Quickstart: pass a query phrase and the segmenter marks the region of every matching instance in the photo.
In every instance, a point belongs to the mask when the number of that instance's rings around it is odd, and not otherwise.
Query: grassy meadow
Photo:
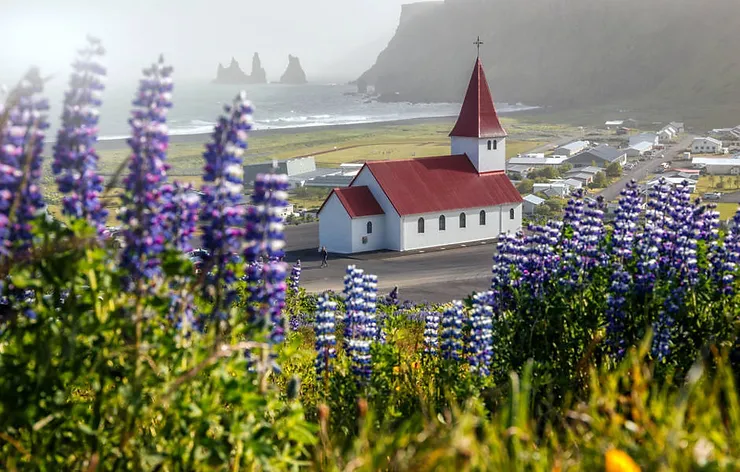
[[[337,167],[342,163],[415,158],[445,155],[450,153],[448,134],[455,122],[451,119],[431,122],[417,122],[411,121],[407,124],[379,124],[347,126],[314,130],[308,129],[291,132],[256,132],[249,138],[249,148],[243,160],[247,163],[314,155],[318,167]],[[578,130],[564,126],[521,121],[513,118],[503,118],[503,123],[511,137],[507,145],[507,158],[531,150],[570,134],[575,134]],[[203,163],[202,154],[207,138],[204,134],[202,142],[173,137],[168,151],[168,161],[172,167],[168,174],[174,179],[199,187],[202,183],[201,177]],[[99,152],[101,173],[107,176],[113,175],[130,152],[121,140],[119,148],[107,143]],[[297,208],[318,209],[330,189],[303,189],[291,193],[291,201]],[[48,197],[50,212],[55,216],[61,215],[60,199],[56,193],[53,178],[46,177],[43,190]],[[115,214],[118,204],[118,198],[108,198],[109,224],[116,225]],[[48,168],[45,176],[51,176]]]

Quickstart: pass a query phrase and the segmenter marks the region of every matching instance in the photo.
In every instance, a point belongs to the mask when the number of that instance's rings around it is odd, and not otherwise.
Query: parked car
[[[716,201],[720,200],[722,194],[719,192],[709,192],[711,193],[706,193],[704,194],[704,198],[705,200]]]

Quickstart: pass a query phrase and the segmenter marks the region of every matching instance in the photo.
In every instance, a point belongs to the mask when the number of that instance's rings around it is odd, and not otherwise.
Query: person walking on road
[[[322,258],[322,262],[320,268],[328,267],[328,253],[325,246],[320,247],[320,251]]]

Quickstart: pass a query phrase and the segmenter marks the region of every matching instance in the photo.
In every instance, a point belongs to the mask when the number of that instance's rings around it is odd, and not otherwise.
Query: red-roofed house
[[[498,118],[481,62],[477,59],[457,122],[451,133],[451,155],[407,160],[367,162],[347,188],[333,190],[319,211],[319,242],[330,252],[346,254],[385,249],[402,251],[492,239],[505,232],[515,232],[521,229],[522,198],[506,174],[505,143],[507,135]]]

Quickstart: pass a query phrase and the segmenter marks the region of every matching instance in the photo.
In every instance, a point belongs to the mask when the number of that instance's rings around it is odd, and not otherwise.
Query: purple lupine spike
[[[32,238],[30,223],[45,206],[40,187],[41,169],[42,163],[41,154],[43,149],[45,134],[48,125],[46,113],[49,107],[47,101],[37,96],[43,89],[43,82],[37,69],[31,69],[7,99],[7,107],[2,113],[7,114],[7,119],[0,131],[0,255],[9,255],[12,249],[23,250],[29,248]]]
[[[473,300],[473,308],[472,315],[469,320],[470,330],[467,346],[468,362],[470,366],[471,370],[478,372],[483,376],[488,376],[490,373],[490,366],[493,356],[493,316],[492,307],[485,302],[491,295],[487,293],[479,293],[474,295]]]
[[[242,156],[247,146],[247,133],[251,128],[252,107],[244,92],[240,92],[235,98],[231,106],[224,107],[225,114],[220,117],[212,135],[212,140],[207,146],[203,156],[205,161],[202,191],[203,207],[200,214],[203,247],[208,253],[204,265],[204,269],[211,272],[204,285],[204,291],[213,301],[211,313],[205,315],[212,321],[228,319],[228,311],[236,297],[235,283],[236,277],[231,263],[234,255],[241,252],[244,233],[244,210],[241,205],[243,188],[243,177]]]
[[[731,220],[728,232],[723,242],[723,259],[720,273],[722,290],[724,295],[731,295],[735,293],[738,267],[740,264],[740,209]]]
[[[103,190],[103,178],[97,173],[98,156],[95,150],[98,133],[99,108],[104,87],[103,79],[106,73],[105,69],[98,61],[105,52],[98,39],[88,38],[88,45],[79,51],[77,59],[73,65],[74,70],[69,81],[70,90],[66,92],[60,130],[57,135],[52,168],[59,190],[63,195],[63,213],[73,218],[85,219],[102,234],[104,230],[108,213],[99,198]]]
[[[131,151],[129,166],[129,173],[124,180],[126,190],[122,198],[123,208],[118,217],[124,224],[124,248],[122,254],[121,266],[127,271],[132,282],[156,280],[161,272],[159,256],[163,250],[165,242],[165,224],[166,216],[162,211],[161,187],[166,182],[168,166],[166,162],[166,154],[169,142],[166,121],[167,112],[172,105],[171,98],[173,86],[172,77],[172,67],[164,65],[164,61],[161,56],[159,61],[143,71],[144,76],[140,81],[139,88],[133,103],[135,107],[129,120],[132,130],[132,136],[128,140]]]
[[[175,248],[183,253],[192,251],[191,240],[196,230],[200,206],[200,197],[192,188],[191,184],[184,184],[176,181],[172,184],[163,185],[162,190],[163,211],[167,218],[165,225],[166,240],[172,242]]]
[[[379,328],[376,317],[377,309],[378,277],[373,274],[365,274],[363,282],[363,296],[365,304],[365,312],[367,320],[365,325],[366,329],[364,335],[371,340],[376,340],[379,336]]]
[[[371,375],[371,359],[370,347],[372,340],[368,335],[369,331],[367,327],[368,319],[365,312],[366,308],[364,296],[364,272],[354,266],[348,266],[345,278],[345,287],[344,291],[346,298],[345,330],[344,341],[345,351],[350,358],[352,365],[352,371],[359,383],[362,384],[369,380]]]
[[[300,286],[300,278],[302,270],[301,265],[301,261],[298,259],[291,269],[289,284],[290,291],[295,294],[297,294],[299,290]]]
[[[315,368],[317,377],[328,376],[332,369],[332,361],[336,356],[335,317],[337,306],[335,302],[329,300],[327,295],[325,294],[319,298],[314,329],[316,337],[315,345],[316,353]]]
[[[463,306],[462,302],[457,300],[452,302],[451,306],[445,309],[442,315],[442,339],[441,348],[443,359],[459,360],[463,349],[462,329],[463,323]]]
[[[613,250],[616,256],[624,260],[630,260],[633,255],[633,246],[635,239],[635,235],[640,214],[640,200],[637,183],[633,180],[627,184],[626,188],[622,190],[614,224],[614,231],[612,239]]]
[[[440,317],[438,312],[434,311],[429,311],[425,313],[424,320],[424,355],[436,355],[439,348],[439,331]]]
[[[631,278],[630,274],[626,271],[617,263],[613,268],[611,279],[610,291],[607,295],[607,302],[606,316],[607,320],[606,339],[610,354],[617,359],[621,359],[624,355],[626,347],[624,338],[626,298],[630,290]]]

